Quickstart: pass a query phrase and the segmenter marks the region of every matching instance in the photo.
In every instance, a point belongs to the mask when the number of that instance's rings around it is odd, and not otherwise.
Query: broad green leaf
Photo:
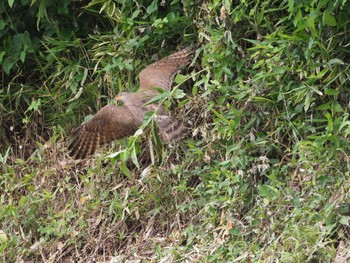
[[[349,217],[347,216],[341,216],[340,221],[339,219],[339,223],[341,223],[343,225],[349,226]]]
[[[126,165],[126,164],[123,160],[121,163],[120,161],[120,166],[119,166],[124,175],[126,176],[130,179],[131,179],[131,175],[130,171]]]
[[[113,16],[115,12],[116,6],[114,2],[110,2],[107,7],[106,11],[108,15],[108,16],[113,17]]]
[[[124,63],[125,68],[130,71],[133,71],[133,66],[129,63]]]
[[[7,23],[3,20],[0,20],[0,30],[3,30],[5,28],[6,24]]]
[[[110,158],[111,159],[115,158],[120,155],[121,151],[117,151],[119,152],[115,152],[111,154],[106,156],[106,158]],[[123,151],[125,151],[124,149]]]
[[[83,121],[84,123],[88,121],[93,118],[93,115],[91,114],[89,114],[85,116]]]
[[[77,92],[78,83],[75,81],[74,80],[70,86],[70,88],[73,94],[76,94]]]
[[[318,108],[315,109],[320,110],[326,110],[330,109],[330,104],[329,103],[325,103],[327,104],[323,104],[316,107]]]
[[[158,11],[158,2],[155,0],[147,7],[146,12],[147,14],[151,14],[155,12],[157,9]]]
[[[11,70],[16,62],[16,61],[6,57],[3,61],[2,65],[4,70],[7,75],[9,75]]]
[[[293,11],[294,7],[294,5],[295,1],[293,0],[288,0],[288,12],[289,12]]]
[[[0,61],[1,63],[5,54],[6,54],[5,51],[1,51],[3,52],[0,52]]]
[[[14,0],[8,0],[8,3],[11,9],[13,6]]]
[[[269,198],[271,197],[269,189],[270,188],[266,185],[260,185],[258,186],[259,194],[264,197]]]
[[[175,89],[174,91],[173,89],[172,96],[172,97],[176,99],[180,99],[186,96],[186,94],[182,91],[184,90],[179,89]]]
[[[341,92],[339,90],[333,89],[326,89],[325,92],[326,95],[331,95],[332,96],[337,95]]]
[[[176,84],[180,84],[179,85],[185,82],[188,78],[189,77],[181,74],[177,74],[174,80]]]
[[[131,17],[132,20],[138,16],[140,12],[140,9],[139,11],[138,9],[134,11]]]
[[[344,65],[345,64],[341,59],[335,58],[330,60],[329,59],[328,64],[331,65],[335,64]]]
[[[23,62],[25,62],[26,52],[27,51],[23,50],[20,52],[20,60]]]
[[[323,14],[323,23],[326,25],[332,26],[336,26],[337,24],[335,17],[327,10],[325,10],[325,12]]]
[[[145,106],[147,106],[160,101],[166,98],[170,95],[170,92],[168,91],[163,91],[165,92],[161,93],[158,95],[149,100],[146,104],[145,102]]]
[[[27,197],[26,196],[22,196],[19,201],[18,203],[20,207],[21,206],[22,207],[26,202],[27,201]]]
[[[344,112],[344,110],[339,102],[335,101],[332,107],[333,112]]]
[[[280,196],[280,191],[276,188],[272,186],[268,185],[259,185],[258,188],[259,193],[261,196],[266,198],[270,200],[273,199],[274,199]]]

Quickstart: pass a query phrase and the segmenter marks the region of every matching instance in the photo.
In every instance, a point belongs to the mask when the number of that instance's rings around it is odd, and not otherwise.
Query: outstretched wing
[[[107,105],[97,112],[93,118],[76,129],[74,133],[72,142],[69,146],[70,156],[76,159],[81,159],[92,154],[102,145],[121,138],[134,134],[138,127],[142,124],[145,113],[150,110],[156,110],[159,104],[154,104],[146,106],[143,105],[151,98],[156,96],[151,89],[145,93],[147,94],[133,95],[124,100],[125,106],[119,106]],[[170,90],[175,75],[180,67],[186,65],[190,60],[194,49],[190,48],[185,48],[146,67],[140,74],[140,89],[145,90],[157,87],[163,88],[165,90]],[[184,133],[185,128],[177,119],[169,115],[158,114],[157,120],[163,139],[167,142],[180,139]]]
[[[155,120],[156,120],[163,140],[168,143],[181,139],[186,133],[186,129],[181,121],[172,116],[168,113],[163,105],[159,105],[158,103],[154,103],[149,105],[145,105],[148,101],[159,94],[157,91],[151,90],[144,90],[139,92],[133,93],[123,93],[122,98],[123,96],[122,102],[123,100],[125,106],[131,111],[134,116],[139,122],[143,122],[145,115],[148,111],[155,111]]]
[[[180,67],[186,65],[190,60],[192,56],[194,49],[189,47],[174,53],[146,67],[146,68],[141,71],[140,76],[140,89],[148,89],[157,87],[162,88],[165,90],[170,90],[173,82],[174,77]]]
[[[93,154],[98,148],[105,144],[124,137],[134,134],[137,129],[142,123],[134,117],[133,113],[125,106],[121,106],[107,105],[99,110],[92,119],[83,124],[74,131],[72,141],[68,148],[71,156],[76,159],[82,159],[89,155]]]

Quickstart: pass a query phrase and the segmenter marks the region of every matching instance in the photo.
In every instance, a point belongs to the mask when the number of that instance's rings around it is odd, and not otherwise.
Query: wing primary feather
[[[162,88],[166,90],[170,90],[175,75],[178,71],[181,66],[184,66],[191,60],[193,52],[194,52],[196,48],[188,47],[183,49],[168,56],[148,66],[140,72],[140,89],[151,89],[157,87]]]
[[[107,105],[97,112],[95,116],[90,120],[82,125],[73,132],[72,141],[68,148],[70,156],[76,159],[82,159],[92,154],[103,145],[117,139],[120,139],[126,136],[131,135],[135,132],[140,124],[135,118],[131,111],[125,106],[121,106]]]

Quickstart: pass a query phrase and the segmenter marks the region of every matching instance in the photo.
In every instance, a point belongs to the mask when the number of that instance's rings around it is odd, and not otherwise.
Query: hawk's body
[[[145,106],[148,101],[159,94],[156,88],[161,88],[165,90],[170,90],[172,85],[173,79],[180,67],[186,65],[189,61],[193,52],[191,48],[185,48],[148,66],[140,72],[140,88],[138,92],[132,93],[123,92],[117,95],[124,104],[123,106],[108,105],[100,109],[93,118],[77,128],[73,135],[73,140],[69,147],[70,154],[73,158],[80,159],[92,154],[102,145],[127,136],[133,135],[143,122],[145,114],[149,111],[156,111],[156,118],[161,134],[162,140],[169,142],[180,138],[184,130],[183,124],[178,120],[165,112],[164,106],[160,106],[156,103]]]

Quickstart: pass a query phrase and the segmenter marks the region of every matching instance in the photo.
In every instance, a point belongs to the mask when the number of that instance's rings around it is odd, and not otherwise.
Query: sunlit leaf
[[[13,6],[14,0],[8,0],[8,3],[11,9]]]
[[[326,9],[323,14],[323,21],[325,25],[334,26],[338,25],[337,24],[335,17]]]

